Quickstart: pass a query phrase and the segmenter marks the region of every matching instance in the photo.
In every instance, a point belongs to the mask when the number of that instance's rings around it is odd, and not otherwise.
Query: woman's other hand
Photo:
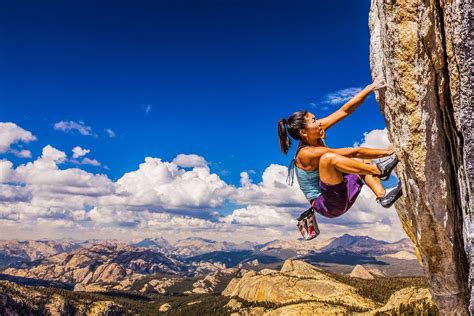
[[[371,85],[373,90],[378,90],[386,87],[386,85],[385,81],[382,76],[378,76],[373,82]]]

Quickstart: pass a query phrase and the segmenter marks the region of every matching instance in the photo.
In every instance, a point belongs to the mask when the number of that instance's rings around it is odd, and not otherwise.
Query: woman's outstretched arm
[[[372,159],[379,158],[391,155],[394,153],[393,145],[391,145],[385,149],[381,149],[362,147],[357,147],[353,149],[356,149],[354,153],[347,157],[355,158]]]
[[[394,153],[393,145],[391,144],[387,148],[383,149],[369,148],[365,147],[343,148],[331,148],[319,146],[320,147],[304,147],[304,155],[311,159],[312,158],[319,158],[323,154],[329,152],[338,154],[346,157],[353,158],[374,159],[388,156]]]
[[[349,115],[357,109],[363,102],[372,91],[380,89],[385,87],[385,82],[383,78],[379,77],[380,78],[375,79],[373,83],[366,86],[363,90],[358,93],[350,100],[346,103],[339,109],[330,115],[319,120],[323,129],[326,130]]]

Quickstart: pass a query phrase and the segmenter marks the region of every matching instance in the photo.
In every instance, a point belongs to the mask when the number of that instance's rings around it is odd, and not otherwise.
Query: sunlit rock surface
[[[349,275],[351,277],[355,277],[365,279],[373,279],[375,278],[367,269],[360,265],[356,265]]]
[[[327,306],[334,305],[330,303],[337,302],[349,306],[354,306],[370,310],[378,307],[374,302],[357,294],[355,288],[336,280],[317,268],[309,264],[302,261],[288,259],[284,264],[279,273],[261,274],[254,271],[249,271],[240,278],[232,280],[222,294],[232,297],[237,297],[250,302],[267,302],[280,304],[309,301],[319,301],[326,304],[321,304]],[[310,310],[321,307],[320,303],[313,306],[305,306],[293,307],[295,310],[301,308]]]
[[[469,269],[470,253],[469,228],[473,211],[473,197],[474,153],[472,91],[472,42],[468,37],[469,28],[468,17],[471,9],[469,1],[372,0],[369,22],[371,36],[370,47],[370,61],[373,79],[381,74],[386,80],[387,88],[376,92],[376,97],[386,121],[390,139],[400,160],[396,173],[403,185],[404,195],[395,205],[404,229],[417,248],[417,256],[429,280],[430,293],[442,314],[468,315],[470,299]]]
[[[413,302],[421,303],[425,302],[431,305],[431,295],[428,289],[423,289],[410,287],[399,290],[392,295],[387,303],[382,307],[372,313],[378,312],[382,313],[383,312],[389,312],[398,308],[402,304],[415,303]]]
[[[85,299],[68,297],[58,294],[51,295],[42,293],[33,288],[24,286],[11,282],[0,280],[0,307],[1,315],[85,315],[89,316],[96,315],[120,315],[124,314],[125,310],[121,305],[110,300],[92,301]]]

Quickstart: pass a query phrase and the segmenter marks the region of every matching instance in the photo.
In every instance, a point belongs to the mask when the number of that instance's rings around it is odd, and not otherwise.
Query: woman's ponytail
[[[285,155],[288,154],[289,149],[291,146],[292,142],[287,133],[287,129],[286,126],[287,124],[286,119],[283,118],[279,120],[278,125],[278,133],[280,148]]]
[[[306,129],[306,116],[308,112],[307,110],[303,110],[292,113],[289,117],[288,121],[284,118],[280,119],[278,123],[278,134],[280,147],[282,151],[285,155],[288,154],[289,149],[292,144],[292,142],[289,136],[296,140],[301,140],[300,131]]]

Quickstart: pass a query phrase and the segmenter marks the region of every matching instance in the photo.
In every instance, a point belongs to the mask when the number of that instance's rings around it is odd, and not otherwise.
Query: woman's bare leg
[[[333,153],[326,153],[321,156],[319,163],[319,168],[320,180],[325,183],[329,185],[333,185],[338,184],[344,181],[342,173],[352,174],[369,175],[380,175],[380,171],[375,164],[367,164],[355,159],[350,158]]]
[[[376,196],[380,198],[384,196],[385,194],[385,189],[382,184],[380,178],[376,177],[372,175],[362,175],[362,177],[367,186],[373,191]],[[362,162],[366,164],[372,164],[372,161],[368,159],[361,159],[361,163]],[[356,159],[358,158],[353,158]]]

